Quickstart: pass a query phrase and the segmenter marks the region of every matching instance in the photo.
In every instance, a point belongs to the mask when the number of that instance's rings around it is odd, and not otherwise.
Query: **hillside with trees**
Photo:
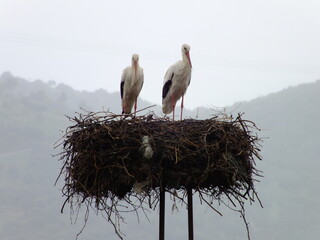
[[[70,123],[65,115],[73,116],[75,112],[108,110],[119,114],[120,104],[119,93],[110,93],[101,89],[94,92],[77,91],[64,84],[57,84],[53,81],[45,82],[39,80],[31,82],[7,72],[0,75],[0,213],[0,239],[12,240],[55,239],[74,239],[83,226],[84,211],[81,210],[76,224],[70,224],[70,212],[59,213],[64,200],[60,191],[63,184],[62,178],[55,187],[54,183],[60,171],[61,163],[55,155],[62,149],[54,147],[55,142],[61,138],[65,129]],[[257,133],[263,139],[261,151],[262,161],[257,160],[257,168],[263,171],[262,176],[256,184],[256,189],[265,208],[260,207],[258,203],[246,204],[246,211],[252,239],[288,239],[292,240],[309,239],[317,239],[320,234],[320,208],[318,202],[320,196],[318,190],[320,164],[318,159],[320,142],[320,80],[313,83],[299,85],[246,102],[236,103],[232,106],[227,107],[224,111],[235,116],[239,113],[244,113],[243,118],[251,120],[262,130]],[[225,215],[221,217],[208,208],[195,200],[195,239],[246,239],[245,227],[237,212],[217,203],[216,208]],[[128,213],[126,219],[121,228],[128,240],[149,239],[158,239],[158,210],[152,211],[148,214],[150,222],[142,215],[139,224],[135,215]],[[166,227],[166,235],[168,239],[187,239],[187,222],[186,209],[178,206],[179,211],[171,212],[171,203],[167,200]],[[87,225],[78,239],[116,239],[113,229],[101,215],[97,216],[91,211]],[[208,117],[215,113],[212,109],[200,108],[192,111],[186,111],[186,115],[202,118]],[[153,104],[139,98],[139,107],[143,108]],[[159,112],[158,105],[153,111]]]

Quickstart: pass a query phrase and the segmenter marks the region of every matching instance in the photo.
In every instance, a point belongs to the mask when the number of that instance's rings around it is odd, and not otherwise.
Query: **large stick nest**
[[[155,208],[159,200],[159,189],[165,190],[184,202],[187,189],[191,188],[198,192],[201,199],[210,204],[203,196],[219,199],[222,194],[226,195],[230,201],[233,197],[242,205],[244,199],[254,200],[256,193],[254,189],[254,176],[260,176],[255,168],[254,158],[260,159],[258,144],[258,138],[251,130],[256,127],[253,122],[242,119],[240,114],[234,120],[230,117],[214,118],[203,120],[188,119],[174,122],[167,118],[159,118],[154,115],[148,115],[136,117],[131,116],[127,117],[104,112],[102,113],[84,113],[70,119],[75,125],[68,127],[62,143],[63,149],[61,157],[63,164],[60,175],[65,174],[65,185],[62,192],[67,197],[66,201],[75,201],[80,204],[85,202],[89,206],[93,206],[97,209],[105,211],[110,222],[113,213],[119,220],[120,216],[119,202],[122,198],[135,211],[145,203],[151,208]],[[183,193],[178,196],[177,192]]]

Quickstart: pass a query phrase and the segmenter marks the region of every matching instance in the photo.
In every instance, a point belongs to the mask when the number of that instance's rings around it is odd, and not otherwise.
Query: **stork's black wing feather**
[[[124,85],[124,81],[122,81],[120,85],[120,86],[121,100],[123,97]]]
[[[172,73],[171,77],[164,85],[162,91],[162,99],[164,99],[168,93],[172,84],[172,80],[174,75],[174,73]]]

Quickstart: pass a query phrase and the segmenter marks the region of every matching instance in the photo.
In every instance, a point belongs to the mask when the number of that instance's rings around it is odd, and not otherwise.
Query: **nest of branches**
[[[127,212],[129,205],[134,212],[138,209],[155,208],[159,201],[159,190],[161,189],[171,193],[173,197],[185,202],[186,191],[191,188],[199,194],[200,198],[210,205],[210,199],[220,199],[223,194],[234,204],[234,198],[242,205],[245,199],[253,200],[257,195],[254,189],[255,176],[259,176],[259,172],[255,167],[255,158],[261,159],[259,152],[258,138],[252,130],[257,129],[253,122],[242,119],[240,114],[235,119],[228,117],[216,117],[205,120],[188,119],[174,122],[168,118],[161,118],[152,114],[137,117],[118,115],[104,112],[96,113],[88,112],[69,119],[74,124],[66,129],[66,133],[61,143],[63,149],[60,159],[64,162],[59,177],[64,174],[65,184],[62,190],[67,202],[82,204],[93,207],[98,210],[103,210],[107,215],[108,220],[112,222],[117,233],[119,233],[117,221],[122,218],[121,213],[121,207]]]

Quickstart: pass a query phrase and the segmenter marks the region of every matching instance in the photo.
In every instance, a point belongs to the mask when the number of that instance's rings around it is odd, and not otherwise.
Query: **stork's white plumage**
[[[182,60],[177,62],[168,69],[166,73],[164,78],[164,82],[162,92],[162,107],[163,113],[168,114],[173,112],[173,121],[174,119],[174,112],[176,103],[182,96],[181,107],[180,120],[182,120],[183,105],[184,95],[190,83],[191,79],[191,74],[192,66],[189,53],[191,47],[187,44],[183,44],[181,48],[182,54]]]
[[[120,90],[122,102],[122,114],[127,114],[131,113],[131,111],[134,104],[134,113],[136,113],[137,105],[137,99],[139,95],[143,85],[144,79],[144,75],[143,70],[139,65],[139,55],[137,54],[133,54],[132,57],[132,62],[131,66],[126,67],[123,71],[121,79]]]

